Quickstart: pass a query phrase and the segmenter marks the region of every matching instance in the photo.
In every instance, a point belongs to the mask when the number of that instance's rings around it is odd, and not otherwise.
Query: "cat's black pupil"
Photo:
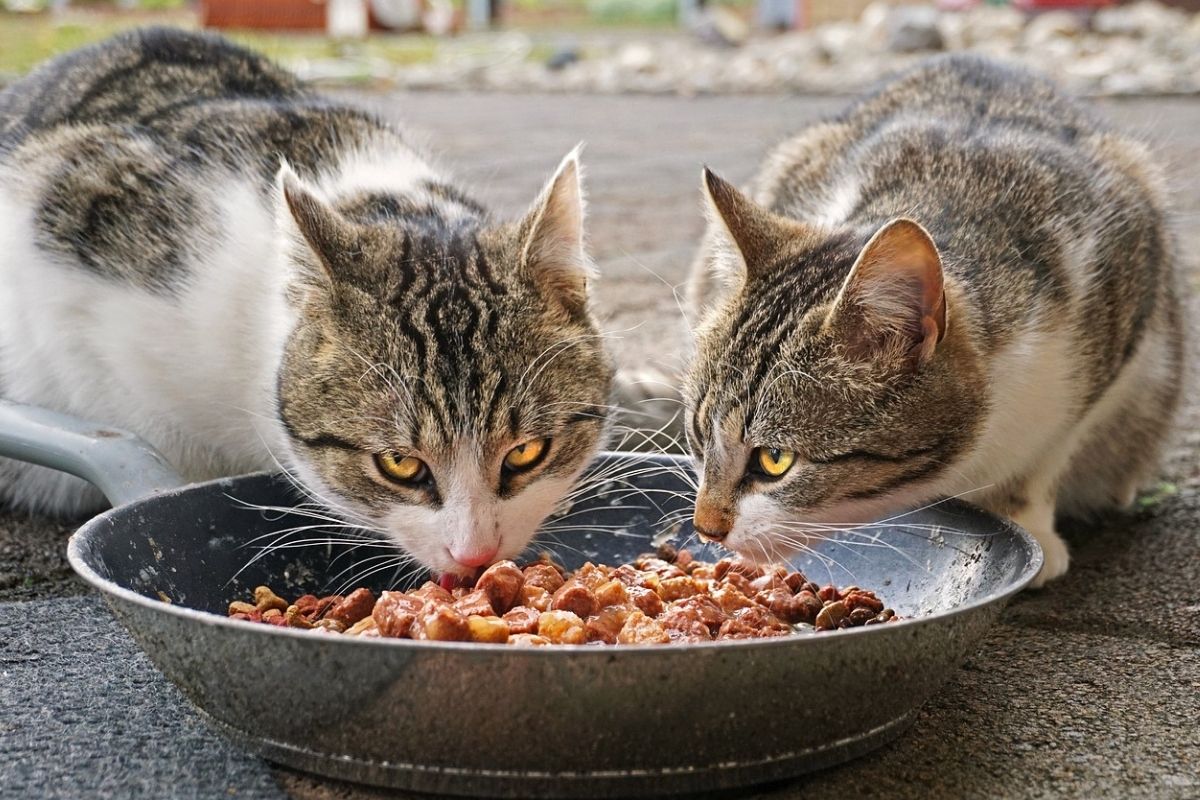
[[[769,458],[773,461],[778,462],[781,457],[781,451],[778,449],[770,449],[767,451]]]

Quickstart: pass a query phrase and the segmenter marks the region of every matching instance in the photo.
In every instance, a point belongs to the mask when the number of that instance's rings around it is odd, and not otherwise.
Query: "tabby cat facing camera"
[[[1183,346],[1174,252],[1163,179],[1141,145],[1107,128],[1041,78],[973,56],[935,59],[893,80],[834,120],[810,127],[771,153],[749,198],[710,172],[704,176],[711,223],[691,284],[693,303],[703,307],[694,360],[685,384],[688,435],[703,475],[694,521],[701,532],[749,555],[783,555],[825,524],[867,520],[954,494],[1011,517],[1036,537],[1046,554],[1038,585],[1068,570],[1068,550],[1055,529],[1055,513],[1081,514],[1128,505],[1153,470],[1179,396]]]
[[[449,182],[392,127],[371,115],[310,94],[291,74],[216,37],[147,29],[56,59],[0,94],[0,396],[131,429],[153,444],[191,481],[273,467],[279,458],[316,498],[347,519],[385,534],[435,571],[459,573],[520,551],[594,454],[601,439],[612,370],[587,304],[589,265],[583,247],[583,205],[577,157],[569,154],[523,220],[496,224],[479,204]],[[75,513],[103,503],[82,480],[0,459],[0,499],[21,508]]]

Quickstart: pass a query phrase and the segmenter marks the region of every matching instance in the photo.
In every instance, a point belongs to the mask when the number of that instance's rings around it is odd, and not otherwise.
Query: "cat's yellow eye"
[[[427,465],[421,459],[411,456],[405,456],[389,451],[375,454],[374,459],[377,467],[383,476],[390,480],[401,483],[418,483],[423,481],[428,475]]]
[[[549,446],[549,439],[543,438],[526,442],[511,449],[504,458],[504,466],[511,471],[522,471],[530,469],[538,464],[546,454]]]
[[[777,478],[786,474],[795,461],[795,451],[761,447],[756,449],[754,456],[759,471],[770,477]]]

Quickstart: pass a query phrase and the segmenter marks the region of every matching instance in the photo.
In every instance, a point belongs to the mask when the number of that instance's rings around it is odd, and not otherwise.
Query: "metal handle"
[[[185,484],[184,480],[155,449],[134,434],[44,409],[0,399],[0,456],[48,467],[80,477],[97,487],[115,507]]]

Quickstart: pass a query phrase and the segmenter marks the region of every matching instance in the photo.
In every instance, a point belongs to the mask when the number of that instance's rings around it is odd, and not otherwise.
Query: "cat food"
[[[431,581],[410,592],[384,591],[377,599],[370,590],[361,587],[344,596],[303,596],[289,603],[264,585],[254,591],[254,602],[232,602],[229,617],[266,624],[359,636],[537,646],[557,644],[651,644],[773,637],[808,631],[827,631],[889,622],[900,618],[872,592],[856,587],[820,586],[782,565],[757,566],[739,559],[723,559],[714,563],[696,560],[690,552],[666,545],[617,568],[587,563],[571,574],[547,558],[522,568],[510,561],[501,561],[485,569],[473,585],[449,588]]]

